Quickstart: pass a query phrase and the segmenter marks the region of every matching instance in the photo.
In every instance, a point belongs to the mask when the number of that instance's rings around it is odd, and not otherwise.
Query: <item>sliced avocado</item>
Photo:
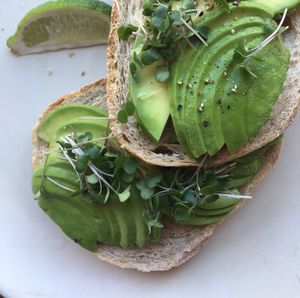
[[[200,129],[200,133],[202,134],[206,144],[206,150],[210,155],[214,155],[224,144],[224,138],[220,122],[216,122],[213,111],[218,109],[217,100],[207,87],[207,85],[216,85],[216,87],[212,86],[212,87],[217,88],[222,77],[227,70],[226,67],[229,64],[233,54],[233,48],[237,47],[238,44],[244,40],[252,39],[263,32],[261,28],[255,26],[250,28],[245,29],[240,32],[236,33],[236,36],[231,36],[224,38],[224,46],[220,43],[216,44],[215,49],[212,47],[209,52],[208,64],[208,68],[204,70],[201,74],[198,82],[196,88],[202,88],[202,93],[196,100],[196,106],[188,107],[187,115],[188,119],[194,120],[192,127],[196,127]],[[225,64],[225,69],[222,73],[222,66],[218,68],[214,63],[214,61]],[[190,132],[189,137],[192,143],[195,135],[191,129]],[[206,55],[203,55],[204,59],[206,59]],[[225,42],[226,38],[229,42]],[[214,69],[210,69],[211,65]],[[203,108],[203,111],[198,110]]]
[[[144,66],[138,70],[136,78],[130,75],[129,82],[129,93],[130,99],[135,103],[136,113],[139,123],[154,141],[158,142],[160,139],[170,114],[168,91],[168,82],[157,82],[155,78],[155,72],[157,67],[161,65],[160,60],[148,66]],[[141,44],[144,39],[137,38],[132,52],[139,56],[141,49]]]
[[[107,117],[107,113],[99,108],[86,105],[73,104],[71,105],[66,105],[59,108],[49,113],[47,117],[43,120],[38,129],[38,134],[39,138],[40,138],[46,142],[51,143],[55,142],[57,137],[57,133],[67,125],[72,121],[74,126],[74,120],[80,118],[79,120],[82,124],[82,117]],[[106,124],[108,120],[98,119],[100,127]],[[83,133],[88,131],[88,127],[84,126]]]
[[[82,134],[86,132],[92,133],[95,139],[96,137],[94,136],[100,135],[104,135],[106,134],[108,129],[107,124],[107,120],[93,119],[86,119],[82,118],[78,118],[73,120],[67,123],[57,131],[56,135],[53,135],[54,139],[57,140],[66,136],[70,135],[74,131],[76,131],[77,135],[78,135]],[[101,141],[103,142],[99,142],[99,144],[104,144],[105,140]],[[50,142],[53,143],[53,141]]]
[[[224,215],[216,216],[198,216],[194,214],[193,214],[188,218],[186,218],[182,220],[179,219],[175,221],[180,224],[187,225],[199,226],[208,225],[214,224],[218,222],[223,218],[224,218]]]
[[[234,207],[234,205],[230,206],[218,209],[212,209],[210,210],[202,208],[196,208],[194,209],[194,213],[198,216],[216,216],[228,214]]]
[[[221,209],[236,205],[236,204],[240,202],[240,200],[238,199],[234,199],[222,197],[221,198],[217,200],[217,201],[213,203],[205,204],[201,205],[201,208],[206,210],[210,210]]]
[[[149,236],[148,238],[149,232],[148,228],[145,224],[143,220],[143,214],[144,210],[148,209],[149,207],[145,201],[140,199],[138,195],[134,195],[130,201],[130,202],[132,209],[132,214],[134,218],[135,222],[136,232],[136,243],[138,247],[142,248],[146,246],[150,241]],[[155,234],[154,237],[156,237]]]
[[[106,136],[107,119],[97,119],[97,117],[105,117],[107,113],[97,108],[81,105],[67,105],[56,110],[43,120],[39,129],[39,135],[45,140],[51,142],[52,147],[44,162],[35,170],[32,181],[32,189],[38,202],[41,207],[66,234],[82,246],[92,251],[96,251],[99,243],[103,243],[111,245],[120,245],[123,247],[127,247],[135,245],[143,247],[149,243],[153,237],[159,236],[159,230],[149,233],[148,227],[143,220],[143,212],[150,208],[149,202],[141,199],[138,191],[132,188],[131,192],[131,196],[125,203],[121,203],[114,195],[110,196],[109,200],[106,204],[102,204],[95,202],[87,201],[81,192],[80,183],[77,175],[71,165],[58,150],[57,139],[70,133],[74,130],[78,133],[92,132],[95,138],[100,138]]]
[[[221,8],[206,12],[196,25],[209,27],[208,46],[199,44],[196,51],[187,46],[172,68],[174,72],[171,76],[170,88],[171,114],[178,140],[184,149],[191,157],[198,158],[207,152],[211,157],[226,144],[229,151],[233,152],[250,139],[255,136],[270,115],[272,107],[280,92],[286,75],[289,62],[288,50],[284,46],[280,37],[276,39],[269,45],[258,53],[255,57],[247,59],[247,69],[238,59],[234,59],[236,49],[242,42],[251,49],[262,42],[267,36],[266,23],[272,23],[276,29],[276,23],[272,21],[273,14],[263,5],[245,1],[236,6],[231,6],[230,13]],[[257,63],[259,77],[255,80],[248,69],[255,69]],[[271,71],[270,66],[276,67],[279,58],[279,70],[275,77]],[[259,94],[266,96],[266,101],[259,101]],[[268,71],[270,75],[265,75],[262,71]],[[280,53],[276,53],[276,49],[281,49]],[[272,84],[274,88],[265,87]],[[191,57],[190,61],[184,58]],[[266,83],[261,82],[266,78]],[[272,51],[267,50],[272,47]],[[264,55],[264,59],[259,58]],[[178,84],[179,80],[183,84]],[[256,64],[252,60],[257,61]]]
[[[274,15],[281,13],[287,8],[290,10],[292,10],[296,8],[300,5],[300,0],[271,0],[273,1],[267,0],[249,0],[252,2],[259,3],[257,4],[262,4],[266,6],[270,9],[270,11],[274,13]]]
[[[111,197],[107,204],[94,203],[85,201],[80,191],[80,187],[76,180],[77,178],[71,166],[55,167],[53,163],[45,171],[42,165],[35,171],[32,182],[32,188],[42,209],[53,219],[67,235],[86,248],[95,252],[98,243],[103,243],[113,245],[120,245],[123,247],[129,247],[135,245],[143,247],[149,243],[152,236],[149,232],[142,218],[143,211],[148,208],[147,203],[140,198],[137,191],[132,190],[130,199],[124,203],[119,202],[117,198]],[[57,183],[71,190],[63,189],[47,179],[49,177]]]

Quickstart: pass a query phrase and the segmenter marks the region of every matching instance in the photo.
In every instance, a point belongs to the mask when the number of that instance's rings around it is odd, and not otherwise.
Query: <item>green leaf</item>
[[[165,20],[159,17],[156,16],[152,18],[151,22],[153,27],[160,28],[160,27],[164,21]]]
[[[136,64],[132,62],[131,64],[130,62],[129,69],[130,67],[130,72],[132,76],[135,76],[137,72],[137,68]]]
[[[144,200],[148,200],[149,199],[153,196],[154,192],[154,190],[146,187],[145,188],[141,190],[141,196]]]
[[[138,29],[138,27],[131,24],[126,25],[120,26],[117,32],[118,35],[120,39],[125,41],[129,39],[129,38],[132,34],[132,33],[137,31]]]
[[[146,200],[150,199],[153,195],[154,194],[154,190],[147,187],[144,182],[145,181],[141,180],[136,183],[136,187],[140,190],[141,197],[145,200]]]
[[[85,143],[90,141],[94,138],[93,137],[92,133],[88,132],[85,133],[85,134],[78,136],[77,141],[77,143]]]
[[[92,146],[94,147],[90,147],[86,148],[83,150],[86,156],[93,160],[95,160],[99,158],[101,154],[99,148],[96,146]]]
[[[146,178],[146,186],[150,188],[154,188],[158,186],[157,185],[161,182],[163,178],[163,174],[162,173],[158,173],[158,174]]]
[[[123,167],[125,172],[130,175],[131,175],[135,174],[138,166],[138,162],[133,158],[129,157],[126,157]]]
[[[126,124],[128,121],[128,116],[125,110],[121,110],[121,112],[120,110],[117,116],[118,121],[123,124]]]
[[[77,157],[76,168],[76,170],[80,173],[84,173],[86,170],[88,166],[88,164],[87,166],[89,160],[88,160],[87,156],[83,155],[81,155]]]
[[[144,187],[145,189],[145,184],[143,180],[139,180],[136,184],[136,187],[141,191]]]
[[[135,111],[135,106],[133,102],[132,101],[128,101],[125,105],[123,109],[120,111],[119,112],[117,117],[119,122],[122,122],[120,123],[124,124],[128,122],[128,117],[134,115]]]
[[[115,161],[116,169],[122,169],[124,165],[126,158],[126,157],[122,155],[118,157]]]
[[[183,8],[186,10],[195,9],[195,5],[194,2],[196,1],[192,0],[183,0],[182,3]]]
[[[209,31],[209,27],[207,26],[199,26],[201,27],[197,28],[198,33],[206,40],[208,39]]]
[[[147,222],[148,227],[155,228],[164,228],[164,225],[162,223],[155,219],[154,219],[152,220],[151,220]]]
[[[134,115],[136,108],[135,110],[135,106],[133,102],[131,101],[127,101],[125,107],[126,110],[128,115],[130,116]]]
[[[134,180],[135,176],[136,175],[130,175],[126,173],[122,173],[121,177],[122,181],[126,183],[130,183]]]
[[[155,62],[159,60],[161,57],[161,56],[157,49],[151,48],[147,50],[142,52],[141,56],[141,60],[144,65],[150,65]]]
[[[154,14],[155,16],[162,19],[166,19],[168,15],[168,10],[166,6],[162,5],[159,6],[155,9]]]
[[[123,192],[118,194],[118,199],[119,197],[120,202],[124,202],[128,200],[130,197],[130,193],[131,185],[127,187]]]
[[[155,77],[158,82],[164,82],[168,80],[169,78],[169,70],[167,66],[157,66],[156,71]]]
[[[183,200],[191,204],[196,204],[198,200],[195,194],[192,190],[190,190],[185,193],[183,198],[185,199]]]
[[[96,184],[100,182],[99,181],[96,175],[95,174],[91,174],[91,175],[86,176],[86,181],[87,179],[88,183],[92,184]]]
[[[173,10],[170,14],[170,18],[173,22],[173,24],[178,26],[181,25],[182,25],[183,21],[182,23],[181,15],[180,11],[176,10]]]

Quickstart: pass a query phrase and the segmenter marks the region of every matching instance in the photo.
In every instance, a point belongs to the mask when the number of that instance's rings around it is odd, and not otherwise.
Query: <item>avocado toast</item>
[[[289,29],[282,35],[285,45],[290,50],[290,57],[275,53],[271,55],[267,53],[281,38],[280,36],[256,53],[260,57],[270,57],[271,69],[267,70],[267,63],[262,68],[274,81],[275,89],[280,90],[285,78],[285,82],[281,94],[275,92],[270,97],[268,105],[258,97],[269,90],[267,83],[261,82],[262,72],[259,79],[256,74],[249,69],[245,72],[233,65],[224,67],[222,63],[223,51],[231,57],[238,52],[238,48],[248,33],[250,50],[267,36],[265,32],[265,18],[272,21],[273,11],[254,1],[241,1],[238,5],[230,4],[232,13],[228,14],[225,9],[215,8],[206,12],[204,7],[204,12],[202,28],[209,27],[207,38],[208,48],[207,53],[196,57],[194,49],[187,45],[188,50],[180,49],[185,54],[191,57],[178,56],[170,65],[169,94],[169,108],[179,143],[170,144],[168,138],[169,126],[163,127],[168,118],[165,112],[165,107],[161,109],[165,119],[154,125],[154,117],[147,128],[138,117],[124,124],[118,121],[118,114],[127,100],[136,100],[132,85],[132,75],[129,68],[133,61],[133,53],[137,42],[133,37],[126,41],[120,39],[117,33],[120,27],[129,24],[142,24],[143,1],[123,3],[121,9],[119,1],[114,6],[112,14],[112,27],[109,41],[108,58],[108,108],[111,120],[110,126],[122,148],[149,163],[167,166],[186,166],[198,164],[197,157],[207,150],[201,151],[203,142],[214,144],[208,148],[214,164],[220,164],[244,155],[257,149],[278,137],[294,120],[300,103],[299,96],[300,87],[298,79],[299,74],[298,57],[299,40],[298,36],[299,20],[298,11],[292,12],[292,8],[299,4],[296,0],[290,3],[291,12],[288,18]],[[215,64],[204,70],[199,61],[194,63],[192,59],[208,58],[211,54]],[[149,133],[153,126],[160,127],[162,134],[159,140]],[[214,93],[214,105],[202,104],[199,98],[206,99]],[[243,124],[241,118],[233,116],[244,112],[248,124]],[[260,85],[248,93],[246,85],[251,80],[250,86]],[[282,10],[286,3],[280,2],[272,8]],[[197,72],[202,73],[202,77],[193,79],[197,84],[195,88],[192,78]],[[147,105],[147,100],[140,96],[141,105]],[[224,80],[221,73],[232,75]],[[240,105],[247,98],[248,107]],[[272,71],[279,74],[277,83]],[[222,37],[222,44],[218,44],[218,35]],[[211,2],[205,1],[204,5],[210,7]],[[227,143],[224,147],[224,138],[227,134]],[[207,48],[199,42],[204,52]],[[277,26],[273,23],[269,32]],[[220,113],[223,123],[218,125],[220,117]],[[241,75],[247,77],[239,82]],[[230,44],[220,51],[225,43]],[[279,71],[281,60],[283,69]],[[142,72],[148,68],[143,65]],[[254,101],[252,108],[248,104]],[[182,121],[180,115],[186,115]],[[195,63],[194,70],[189,70]],[[187,147],[185,140],[190,140]],[[160,106],[168,104],[159,102]],[[259,91],[262,86],[265,91]],[[288,71],[287,63],[290,58]],[[226,67],[233,68],[227,71]],[[211,79],[210,75],[217,76]],[[229,141],[234,135],[235,139]],[[124,62],[118,65],[118,61]]]
[[[75,242],[97,254],[99,258],[123,268],[132,268],[144,271],[165,271],[182,264],[198,252],[220,223],[251,198],[253,188],[260,183],[272,168],[279,155],[282,132],[295,116],[299,103],[296,74],[298,69],[294,60],[297,55],[297,31],[295,26],[284,44],[281,35],[288,28],[284,23],[288,11],[280,0],[273,8],[262,1],[221,2],[221,6],[211,2],[173,1],[157,2],[152,0],[144,2],[143,15],[153,18],[151,25],[147,19],[140,29],[132,24],[122,26],[117,29],[119,38],[126,40],[135,32],[136,39],[131,49],[125,41],[116,42],[116,23],[119,17],[125,21],[123,13],[130,9],[129,20],[137,22],[142,10],[142,3],[126,3],[123,10],[119,1],[115,2],[109,52],[109,81],[102,80],[64,97],[53,104],[42,114],[33,132],[33,193],[40,206],[61,228]],[[159,44],[169,27],[170,23],[176,27],[170,43]],[[291,16],[291,25],[298,26],[297,13]],[[283,15],[275,23],[272,18],[284,9]],[[183,35],[179,37],[179,45],[176,30],[183,30]],[[292,1],[289,5],[291,9],[300,3]],[[156,28],[150,36],[148,31],[151,26]],[[284,92],[277,99],[285,81]],[[287,46],[291,47],[291,63]],[[115,74],[119,70],[122,77]]]
[[[107,226],[111,226],[116,217],[112,216],[111,211],[103,211],[103,209],[110,209],[110,205],[100,205],[88,211],[92,204],[74,197],[64,189],[50,183],[47,187],[55,190],[55,196],[49,197],[44,197],[38,194],[39,183],[36,183],[41,175],[39,169],[48,157],[52,159],[51,147],[45,140],[45,132],[50,131],[49,137],[54,137],[56,131],[61,131],[60,125],[64,126],[68,118],[73,119],[75,114],[79,111],[80,121],[96,121],[84,117],[84,109],[106,109],[106,80],[102,80],[69,94],[61,98],[48,107],[41,115],[33,131],[33,149],[32,164],[34,171],[33,190],[41,207],[62,229],[67,235],[86,248],[95,252],[98,258],[120,267],[140,270],[145,272],[154,271],[165,271],[182,264],[196,254],[204,245],[224,219],[243,205],[244,200],[237,200],[237,203],[230,203],[231,207],[220,218],[215,224],[201,226],[183,225],[166,218],[163,222],[165,227],[161,230],[160,240],[144,243],[138,242],[140,248],[136,245],[132,246],[139,237],[135,238],[132,230],[129,234],[127,224],[132,221],[127,218],[134,214],[138,217],[140,213],[132,211],[128,205],[121,205],[122,209],[130,213],[123,216],[123,233],[110,232],[111,235],[118,235],[113,238],[107,234]],[[256,186],[261,183],[277,161],[280,151],[281,139],[264,152],[258,171],[248,184],[240,189],[241,194],[246,196],[251,194]],[[49,168],[52,172],[47,173],[53,180],[71,188],[76,187],[76,177],[72,168],[64,175],[70,177],[66,179],[53,172],[53,165],[62,159],[57,157],[54,150],[54,164],[50,159]],[[144,223],[140,221],[138,225],[144,233],[139,232],[135,235],[145,235],[144,239],[148,238],[149,232],[143,228]],[[91,230],[82,228],[86,225],[92,227],[99,228],[97,237]],[[91,130],[90,124],[85,124],[83,128],[77,127],[77,131]],[[48,122],[52,113],[55,117],[54,121]],[[94,217],[103,221],[92,223]],[[95,246],[100,236],[104,243],[99,243]],[[80,204],[78,208],[73,209],[74,204]],[[123,242],[120,243],[120,235],[123,235]],[[119,213],[114,206],[114,214]],[[66,170],[66,164],[60,168]],[[131,230],[135,229],[131,222]],[[105,220],[111,219],[110,224]],[[75,122],[71,121],[74,128]],[[97,124],[99,129],[102,124]],[[132,197],[127,201],[132,202]],[[43,124],[47,124],[44,130]],[[64,202],[68,205],[64,208]],[[83,235],[85,240],[80,239]],[[77,109],[78,105],[82,108]],[[144,201],[139,197],[138,200]],[[135,210],[139,207],[134,206]],[[213,207],[214,202],[209,209]],[[122,203],[114,203],[117,205]],[[136,203],[128,203],[133,205]]]

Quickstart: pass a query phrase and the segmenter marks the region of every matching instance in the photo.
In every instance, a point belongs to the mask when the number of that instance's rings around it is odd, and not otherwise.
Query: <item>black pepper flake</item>
[[[209,125],[209,122],[206,120],[203,121],[203,125],[206,129]]]

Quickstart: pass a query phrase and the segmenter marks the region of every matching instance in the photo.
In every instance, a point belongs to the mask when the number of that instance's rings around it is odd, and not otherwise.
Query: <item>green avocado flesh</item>
[[[106,112],[94,107],[83,105],[68,105],[57,109],[48,115],[41,124],[38,130],[39,137],[49,143],[49,153],[44,161],[35,170],[32,181],[32,190],[40,206],[55,223],[72,239],[83,247],[91,251],[96,251],[99,243],[127,248],[135,245],[141,248],[160,238],[160,229],[149,229],[144,220],[144,214],[152,211],[153,205],[152,200],[143,200],[138,189],[132,184],[129,199],[125,202],[121,203],[115,195],[110,195],[109,200],[104,204],[91,200],[88,193],[83,194],[78,177],[72,166],[58,149],[57,140],[63,141],[63,137],[74,133],[81,134],[92,132],[95,139],[101,140],[106,134],[107,128]],[[230,213],[241,200],[227,197],[221,193],[219,198],[214,202],[198,204],[190,215],[182,208],[190,208],[186,205],[177,203],[183,198],[176,197],[174,206],[174,196],[170,195],[166,201],[160,201],[156,210],[174,220],[180,224],[200,226],[216,223]],[[239,194],[238,189],[250,182],[262,165],[262,158],[270,146],[267,146],[242,158],[236,160],[224,187],[232,194]],[[175,180],[175,171],[171,170],[170,174],[165,175],[171,182]],[[189,173],[193,175],[194,169],[188,169]],[[232,167],[231,163],[221,166]],[[149,169],[150,173],[159,169]]]
[[[92,133],[95,136],[104,137],[107,131],[107,112],[95,107],[84,105],[71,104],[63,106],[58,109],[51,112],[43,121],[40,125],[38,129],[38,134],[39,138],[50,144],[50,146],[55,145],[56,141],[60,138],[69,135],[74,131],[79,134],[82,134],[88,131]]]
[[[140,124],[143,128],[154,141],[158,142],[160,139],[170,114],[169,104],[168,87],[167,82],[161,83],[157,82],[155,78],[155,71],[156,67],[160,66],[160,62],[158,61],[149,66],[143,67],[138,73],[137,79],[134,79],[130,74],[129,83],[129,96],[135,105],[136,109],[136,115]],[[139,56],[143,39],[141,38],[137,38],[132,52]]]
[[[240,201],[240,199],[227,198],[221,196],[216,202],[201,204],[194,209],[190,216],[186,217],[186,207],[178,206],[180,207],[166,208],[162,208],[161,212],[173,218],[177,222],[181,224],[199,226],[211,224],[218,222],[233,210]],[[234,161],[235,166],[234,167],[230,174],[230,178],[226,184],[226,188],[231,190],[234,193],[239,194],[238,189],[251,182],[263,163],[263,157],[273,144],[277,143],[277,140],[272,143],[248,155]],[[229,166],[225,164],[224,167]]]
[[[300,5],[300,1],[298,0],[271,0],[273,1],[267,0],[252,0],[252,2],[265,5],[267,8],[268,6],[269,11],[273,12],[274,14],[278,14],[284,11],[284,9],[289,8],[287,9],[291,10],[295,8]]]
[[[56,141],[65,136],[70,135],[74,130],[78,134],[83,134],[90,131],[95,139],[104,137],[107,132],[107,118],[107,112],[103,111],[98,108],[84,105],[66,105],[52,112],[41,124],[38,130],[38,134],[41,139],[49,143],[50,152],[45,161],[35,170],[32,181],[32,189],[40,206],[57,225],[72,239],[84,247],[92,251],[96,251],[98,243],[128,247],[135,245],[143,247],[159,236],[157,230],[150,232],[142,217],[143,212],[149,208],[148,201],[142,200],[137,190],[132,187],[130,199],[122,203],[113,195],[106,204],[92,202],[81,193],[78,178],[74,170],[70,164],[57,149]],[[55,183],[60,183],[64,188],[58,187]]]
[[[209,11],[200,18],[197,26],[209,28],[207,47],[202,44],[198,44],[196,50],[187,45],[171,68],[171,73],[169,89],[171,115],[178,139],[185,152],[194,158],[198,158],[207,152],[211,157],[225,145],[230,153],[234,152],[250,139],[255,137],[268,118],[281,91],[287,73],[290,57],[289,51],[285,47],[280,35],[255,55],[246,59],[240,59],[234,51],[243,44],[248,49],[256,48],[270,33],[267,29],[275,30],[277,25],[272,19],[273,13],[262,5],[246,1],[237,6],[231,6],[230,13],[221,8]]]

